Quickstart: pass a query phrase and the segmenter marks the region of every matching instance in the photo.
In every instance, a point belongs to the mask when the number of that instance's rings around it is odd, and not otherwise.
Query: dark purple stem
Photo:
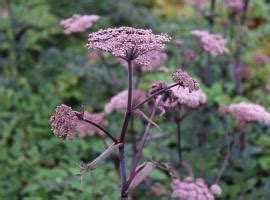
[[[113,140],[113,142],[118,143],[118,141],[111,133],[101,126],[93,121],[83,118],[83,117],[82,113],[78,112],[75,112],[75,113],[79,119],[92,125],[96,127],[106,134],[109,138]]]
[[[160,94],[161,94],[166,91],[170,89],[171,88],[176,87],[174,86],[180,85],[179,83],[175,83],[173,84],[168,87],[158,91],[155,93],[151,95],[141,102],[133,107],[133,110],[135,110],[149,101],[154,97]]]
[[[138,152],[137,152],[131,169],[129,178],[127,182],[127,184],[125,190],[127,190],[129,185],[135,176],[136,174],[136,169],[138,165],[139,161],[141,157],[144,146],[147,140],[149,131],[152,125],[149,121],[146,127],[143,135],[138,146]],[[153,108],[150,118],[151,122],[154,117],[156,113],[157,109],[157,108],[163,97],[162,95],[160,98],[161,99],[158,99]]]
[[[211,80],[210,81],[211,76],[212,62],[212,58],[210,54],[211,53],[207,53],[207,66],[205,67],[204,76],[204,81],[207,86],[210,86]],[[210,11],[208,18],[209,27],[209,31],[210,33],[213,32],[213,28],[215,21],[215,8],[216,2],[215,0],[211,0]]]
[[[229,137],[229,136],[227,131],[225,131],[226,138],[227,144],[227,153],[225,157],[222,165],[218,175],[216,179],[215,183],[218,183],[220,180],[222,176],[223,175],[227,165],[228,165],[230,158],[231,160],[232,150],[235,143],[235,139],[233,136],[231,143]]]
[[[234,63],[233,68],[233,78],[235,86],[235,91],[237,94],[241,94],[242,93],[241,88],[241,80],[239,76],[237,74],[237,70],[240,65],[241,65],[242,59],[242,45],[244,38],[244,30],[247,16],[247,12],[249,3],[249,0],[244,0],[244,3],[242,15],[240,23],[240,33],[239,38],[237,44],[238,45],[236,50]]]
[[[123,145],[119,147],[119,152],[120,166],[121,186],[121,198],[122,200],[126,200],[127,199],[127,195],[125,194],[126,182],[126,172],[125,153],[125,142],[126,134],[128,129],[128,125],[131,118],[132,110],[132,98],[133,80],[133,76],[132,61],[130,60],[128,60],[128,96],[127,109],[125,115],[124,122],[122,127],[120,136],[119,141],[121,143],[123,143]]]

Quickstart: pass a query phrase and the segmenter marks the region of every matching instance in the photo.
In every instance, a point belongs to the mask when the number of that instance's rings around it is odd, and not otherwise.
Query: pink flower
[[[200,90],[195,91],[191,92],[189,92],[188,88],[186,88],[179,86],[181,87],[174,87],[171,89],[175,97],[177,97],[179,104],[184,105],[190,108],[196,108],[206,103],[207,98],[205,94]]]
[[[167,68],[163,66],[161,68],[160,63],[166,61],[168,57],[166,53],[159,51],[151,51],[145,54],[145,56],[147,56],[149,61],[148,65],[143,65],[139,63],[136,62],[136,59],[132,66],[140,72],[148,73],[151,72],[158,72],[156,71],[163,72],[167,72],[168,70]],[[122,64],[126,69],[128,66],[128,65],[126,61],[122,59],[119,59],[120,64]]]
[[[0,20],[7,16],[8,14],[8,10],[4,8],[0,8]]]
[[[230,51],[226,48],[226,45],[227,41],[220,35],[216,34],[212,34],[207,31],[205,31],[195,30],[191,32],[191,34],[199,39],[201,47],[203,48],[203,50],[209,53],[213,56],[219,56],[225,54],[226,54]]]
[[[262,54],[257,54],[253,56],[253,58],[255,61],[256,62],[261,65],[265,65],[270,62],[270,57]]]
[[[251,103],[241,102],[242,103],[227,105],[229,106],[224,106],[220,108],[220,112],[223,114],[227,114],[230,113],[236,119],[240,121],[247,122],[257,122],[255,121],[265,124],[270,125],[270,113],[267,112],[264,107],[261,106],[256,104]]]
[[[215,184],[214,184],[210,187],[210,191],[214,194],[217,195],[221,195],[222,191],[221,187],[219,185]]]
[[[215,185],[214,192],[220,192],[220,193],[214,193],[210,190],[209,189],[207,185],[205,184],[203,179],[196,179],[194,182],[193,178],[187,178],[189,179],[185,179],[182,181],[179,179],[175,179],[171,184],[171,186],[173,190],[172,196],[173,198],[176,197],[180,198],[182,200],[210,200],[214,200],[214,194],[219,194],[221,193],[221,187],[219,191]]]
[[[105,136],[104,132],[103,132],[95,126],[83,121],[79,121],[77,124],[77,130],[79,134],[80,137],[91,136],[95,135],[96,134],[100,136]],[[103,112],[95,113],[90,113],[86,111],[84,113],[84,118],[88,120],[93,121],[98,124],[102,126],[103,127],[107,126],[108,122],[104,119],[105,115]]]
[[[113,112],[114,111],[122,113],[126,111],[128,96],[128,90],[124,90],[113,97],[111,98],[110,102],[106,104],[104,110],[106,114],[109,114]],[[143,91],[139,89],[134,89],[133,92],[133,105],[134,105],[142,101],[146,98],[146,93]]]
[[[193,60],[195,58],[196,54],[195,52],[191,50],[188,50],[184,52],[184,56],[187,61],[189,62]]]
[[[121,28],[116,28],[103,30],[90,34],[88,40],[88,48],[99,49],[112,53],[112,54],[125,60],[132,60],[139,64],[144,65],[149,65],[150,62],[148,56],[145,54],[151,51],[162,51],[165,47],[164,43],[169,41],[170,37],[165,34],[156,35],[152,33],[152,30],[139,29],[128,27],[119,27]]]
[[[241,0],[225,0],[224,2],[224,6],[228,9],[234,12],[238,12],[243,10],[244,4],[245,3]]]
[[[84,15],[74,14],[72,17],[64,20],[61,20],[60,25],[64,27],[65,31],[63,31],[67,34],[69,34],[77,32],[83,32],[92,26],[95,22],[99,20],[100,17],[96,15]]]
[[[62,104],[56,108],[55,111],[54,115],[52,115],[50,119],[52,130],[56,136],[61,138],[64,139],[72,139],[75,137],[76,133],[76,127],[79,120],[75,113],[71,108],[71,107],[64,105],[66,104]]]
[[[189,92],[190,92],[194,91],[199,90],[199,85],[192,77],[188,75],[189,74],[185,72],[180,69],[177,69],[172,75],[172,80],[173,78],[174,82],[179,82],[182,87],[190,89],[189,90]]]
[[[179,47],[183,46],[184,42],[183,40],[177,39],[176,39],[174,43],[175,45]]]

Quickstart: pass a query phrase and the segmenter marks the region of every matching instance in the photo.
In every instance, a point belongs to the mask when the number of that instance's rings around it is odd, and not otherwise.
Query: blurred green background
[[[183,61],[179,51],[192,50],[199,48],[189,32],[195,29],[208,29],[208,22],[204,17],[209,11],[209,3],[200,8],[200,12],[178,0],[79,0],[75,1],[61,0],[0,0],[0,7],[0,30],[0,183],[0,199],[6,200],[21,199],[28,200],[55,199],[59,200],[74,199],[100,199],[104,200],[119,199],[119,177],[111,160],[102,163],[97,169],[81,178],[75,175],[79,170],[76,165],[81,161],[89,162],[105,149],[103,141],[96,137],[77,138],[71,141],[63,141],[55,137],[50,129],[49,118],[58,104],[64,103],[79,111],[84,103],[88,111],[97,112],[102,111],[105,104],[111,97],[126,87],[126,69],[117,65],[107,66],[99,60],[90,60],[86,46],[88,34],[101,28],[128,26],[139,28],[151,28],[155,32],[165,32],[173,38],[171,43],[167,45],[168,60],[164,63],[172,73]],[[260,67],[253,59],[253,55],[258,54],[270,55],[270,41],[269,4],[261,0],[252,0],[252,7],[249,11],[245,39],[243,43],[243,63],[250,71],[250,76],[243,80],[243,95],[236,95],[233,90],[233,84],[231,80],[230,68],[236,47],[239,33],[239,26],[230,22],[229,15],[219,2],[216,8],[217,14],[213,32],[221,33],[228,39],[229,55],[213,59],[211,78],[211,86],[207,87],[203,84],[202,70],[206,63],[206,58],[204,54],[196,59],[188,70],[201,83],[202,89],[207,95],[208,103],[206,107],[189,115],[182,123],[183,141],[183,156],[192,166],[196,177],[203,177],[209,184],[214,181],[226,152],[226,143],[224,133],[224,118],[218,114],[219,106],[243,100],[248,100],[263,105],[270,111],[270,78],[270,63]],[[250,124],[248,128],[248,144],[243,158],[237,154],[233,155],[234,165],[228,167],[221,181],[223,193],[220,199],[245,200],[268,200],[270,193],[270,128],[264,125]],[[144,152],[144,157],[154,157],[155,159],[174,162],[178,158],[175,149],[175,128],[166,118],[160,118],[157,122],[164,131],[169,134],[168,138],[149,143]],[[144,183],[132,193],[133,199],[170,199],[170,179],[163,171],[155,170],[150,174],[150,181]],[[65,35],[59,21],[75,14],[96,14],[102,17],[87,32]],[[150,83],[156,80],[170,80],[170,74],[154,73],[145,75],[139,87],[147,91]],[[108,129],[115,133],[119,132],[122,114],[115,114],[107,117],[109,124]],[[160,196],[148,194],[153,182],[161,182],[166,188],[165,194]],[[226,129],[233,134],[237,123],[228,117]],[[181,49],[172,44],[175,39],[182,39],[185,44]],[[117,88],[111,78],[111,72],[122,82]],[[138,123],[135,129],[139,135],[142,130]],[[153,128],[152,135],[159,131]],[[132,150],[130,144],[127,150]],[[223,31],[227,27],[227,34]],[[108,59],[115,59],[108,55]]]

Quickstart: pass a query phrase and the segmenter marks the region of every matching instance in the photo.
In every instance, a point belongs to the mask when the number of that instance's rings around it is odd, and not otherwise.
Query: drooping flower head
[[[227,105],[229,106],[224,106],[220,108],[220,113],[225,114],[232,114],[233,117],[237,120],[241,122],[259,122],[265,124],[270,125],[270,113],[265,110],[265,108],[259,105],[251,103],[241,102],[242,103]]]
[[[63,20],[61,20],[60,25],[64,27],[65,30],[63,31],[67,34],[69,34],[79,32],[83,32],[89,28],[97,21],[101,18],[100,17],[96,15],[84,15],[74,14],[73,16],[67,19]]]
[[[90,34],[88,40],[88,48],[99,49],[112,53],[114,56],[119,57],[125,60],[133,60],[139,64],[144,65],[149,65],[149,59],[146,53],[152,51],[162,51],[165,47],[164,43],[169,41],[170,39],[169,35],[163,34],[157,35],[153,34],[151,30],[138,29],[129,27],[122,27],[118,28],[111,28],[103,30]]]
[[[121,92],[112,97],[109,103],[106,104],[104,110],[106,114],[109,114],[113,112],[114,111],[122,113],[126,111],[128,98],[128,90],[125,90]],[[133,97],[132,101],[133,105],[134,105],[141,102],[142,101],[146,98],[146,93],[143,91],[139,89],[134,89],[132,93],[133,93]]]
[[[163,89],[169,88],[168,87],[168,83],[165,81],[157,81],[155,82],[150,85],[149,94],[151,95]]]
[[[179,86],[181,87],[175,87],[171,88],[172,91],[175,97],[177,97],[179,104],[184,105],[190,108],[196,108],[206,103],[207,98],[205,94],[200,90],[194,91],[193,92],[189,92],[188,88],[186,88]]]
[[[182,69],[178,69],[172,74],[172,78],[174,82],[179,82],[182,87],[190,89],[189,90],[189,92],[195,91],[199,90],[199,85],[191,76],[190,77],[188,73],[181,70]]]
[[[210,190],[202,178],[197,178],[195,181],[192,177],[188,177],[183,180],[177,179],[175,179],[171,184],[171,186],[173,190],[172,197],[175,198],[179,198],[182,200],[196,200],[194,199],[203,200],[213,200],[215,199],[214,195],[218,194],[217,193],[213,193],[212,190]],[[217,190],[216,190],[213,192],[217,192]],[[213,189],[218,189],[216,188],[215,188]]]
[[[51,125],[52,130],[56,136],[61,138],[64,139],[71,139],[75,137],[76,133],[76,127],[79,120],[72,108],[64,104],[62,104],[56,108],[54,115],[52,115],[50,119]]]
[[[101,136],[105,136],[104,132],[103,132],[95,126],[83,121],[79,121],[77,125],[77,130],[79,134],[80,137],[91,136],[96,135]],[[92,121],[93,121],[98,124],[102,126],[103,127],[107,126],[108,122],[104,119],[105,115],[103,112],[95,113],[90,113],[85,111],[84,114],[84,119],[86,119]]]
[[[195,30],[191,32],[191,34],[199,39],[201,47],[203,48],[203,50],[209,53],[213,56],[218,56],[223,55],[228,53],[229,51],[226,46],[227,41],[221,35],[217,34],[212,34],[207,31],[206,31]]]
[[[166,61],[168,57],[166,53],[159,51],[150,51],[145,54],[145,56],[147,56],[149,61],[148,65],[143,65],[135,61],[133,64],[133,66],[137,71],[146,73],[151,72],[167,72],[168,70],[166,67],[160,66],[161,62],[162,62]],[[125,60],[121,59],[119,59],[120,64],[126,68],[128,68],[127,62]],[[165,68],[167,69],[164,69]]]

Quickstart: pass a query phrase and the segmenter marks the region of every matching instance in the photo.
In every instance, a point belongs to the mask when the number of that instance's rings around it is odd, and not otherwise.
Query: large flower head
[[[125,90],[121,92],[112,97],[109,103],[106,104],[104,109],[107,114],[111,113],[114,111],[122,113],[126,111],[128,98],[128,90]],[[146,98],[146,93],[143,91],[139,89],[134,89],[133,92],[133,97],[132,101],[133,105],[137,105],[136,104],[141,102],[142,101]]]
[[[213,191],[210,189],[208,187],[202,178],[197,178],[195,181],[192,177],[188,177],[183,180],[178,179],[172,180],[174,181],[170,184],[173,190],[172,198],[179,198],[182,200],[191,200],[195,199],[202,200],[213,200],[215,199],[214,195],[218,195],[221,193],[221,188],[217,185],[215,185]],[[216,190],[220,189],[219,191]],[[218,189],[216,188],[219,187]]]
[[[72,108],[64,104],[60,104],[55,110],[54,116],[53,114],[50,119],[52,130],[56,136],[61,138],[64,139],[71,139],[75,137],[76,133],[76,127],[79,120]]]
[[[232,114],[233,117],[237,120],[243,122],[259,122],[265,124],[270,125],[270,113],[265,110],[265,108],[259,105],[251,103],[241,102],[242,103],[235,104],[231,104],[227,106],[224,106],[220,108],[220,112],[223,114]]]
[[[147,52],[154,51],[162,51],[165,47],[164,43],[169,41],[170,39],[169,35],[163,34],[157,35],[152,33],[152,30],[139,29],[128,27],[122,27],[118,28],[111,28],[92,33],[89,35],[88,42],[88,48],[99,49],[109,52],[116,56],[124,59],[125,60],[133,60],[138,63],[142,65],[149,65],[149,59],[146,55]]]
[[[209,53],[213,56],[218,56],[223,55],[228,53],[229,51],[226,46],[227,41],[222,36],[218,34],[213,34],[206,31],[195,30],[191,32],[191,34],[199,39],[201,47],[203,48],[203,50]]]
[[[67,34],[69,34],[77,32],[83,32],[87,29],[91,27],[95,22],[99,20],[100,17],[96,15],[84,15],[74,14],[73,16],[67,19],[61,21],[60,24],[60,25],[64,27],[65,30],[63,31]]]

